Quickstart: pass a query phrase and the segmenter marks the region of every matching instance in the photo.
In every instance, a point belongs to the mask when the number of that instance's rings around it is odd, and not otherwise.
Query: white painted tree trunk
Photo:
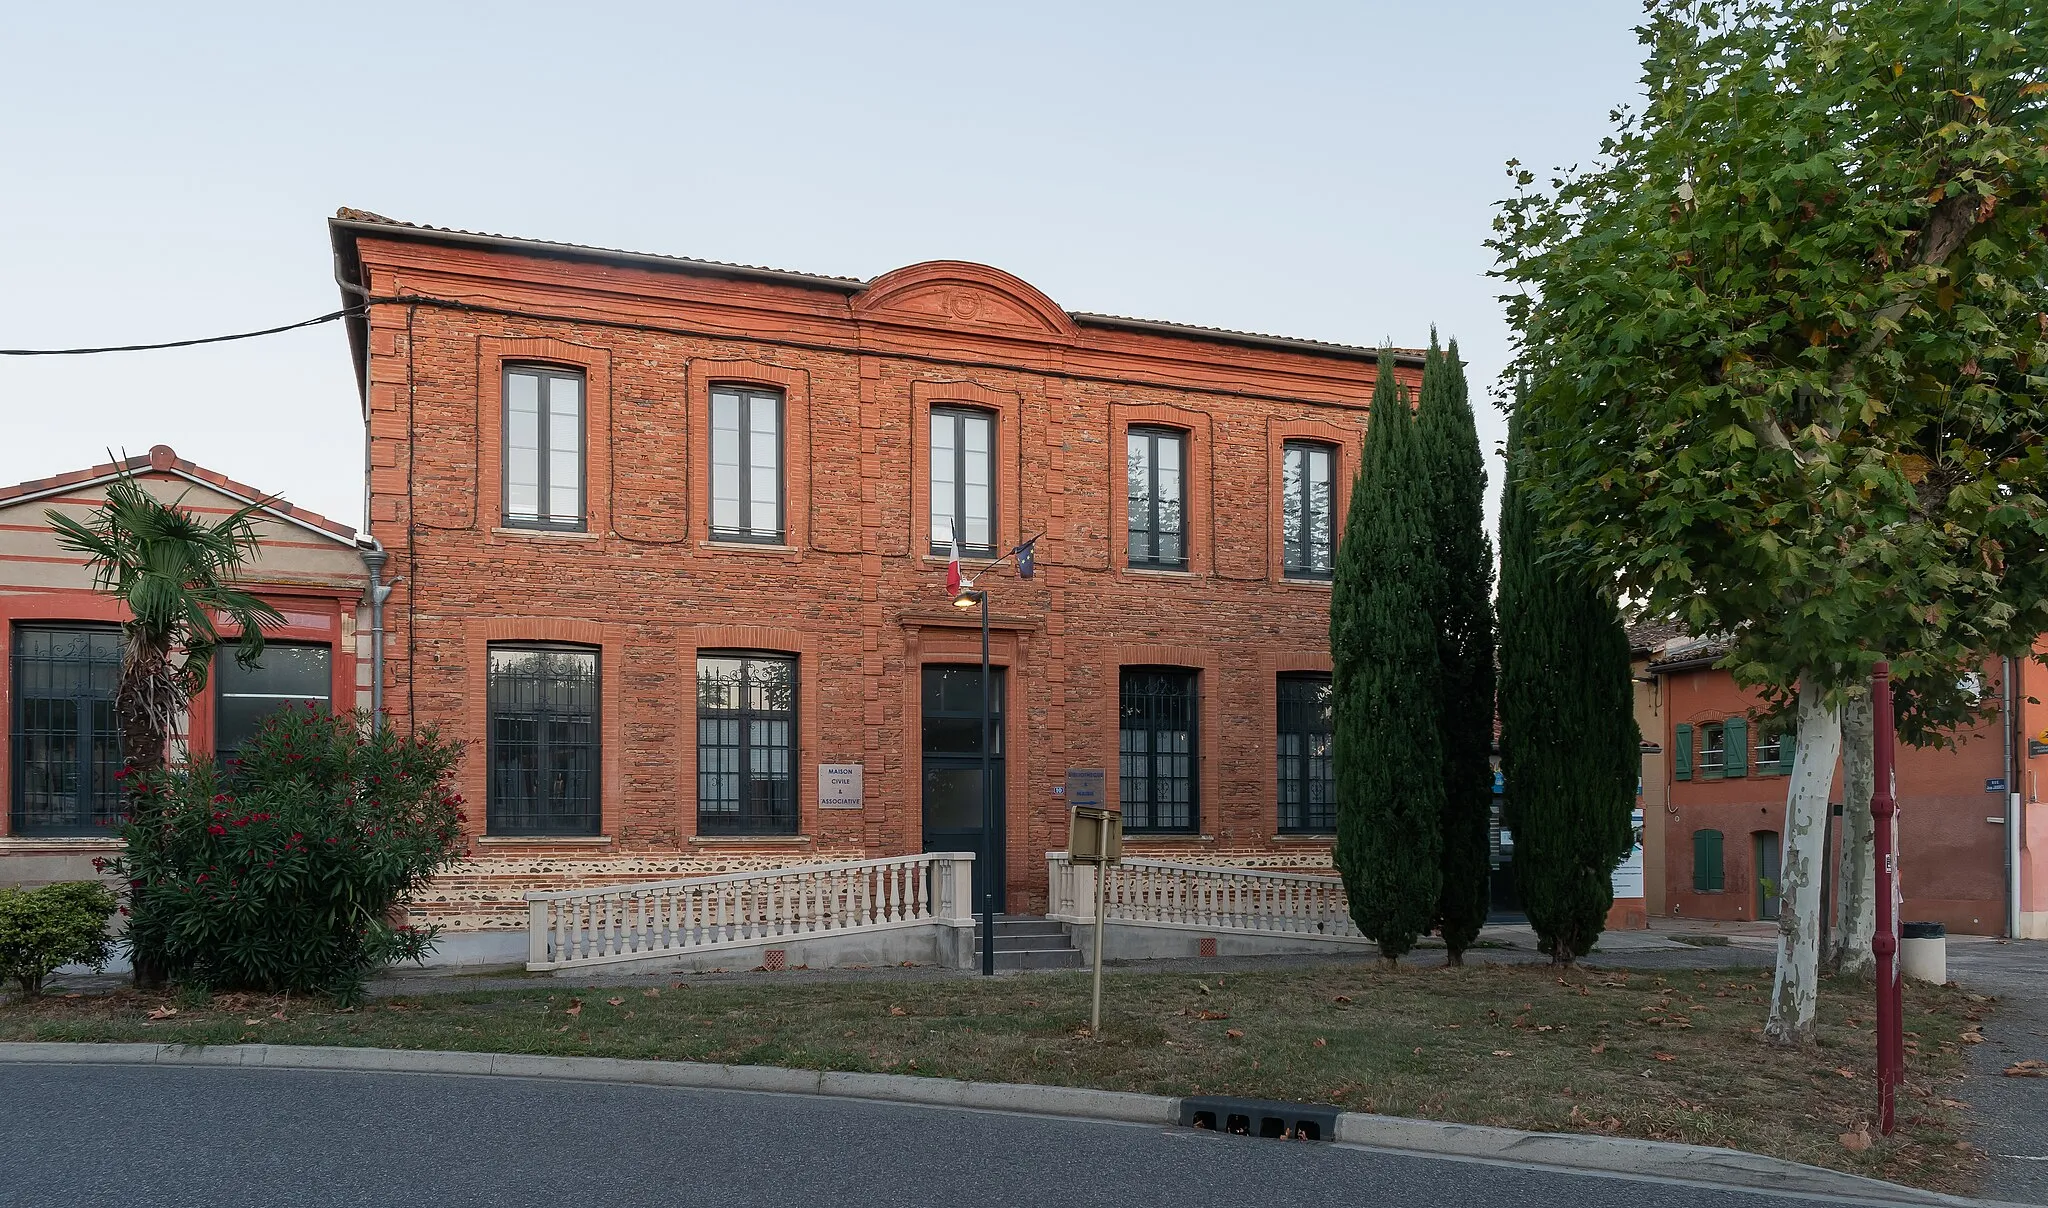
[[[1821,924],[1820,879],[1828,797],[1842,743],[1841,709],[1823,704],[1823,694],[1809,677],[1803,677],[1798,698],[1798,747],[1788,789],[1787,817],[1783,833],[1781,883],[1782,898],[1776,972],[1765,1031],[1768,1038],[1783,1044],[1802,1044],[1810,1039],[1816,1007]]]
[[[1872,945],[1875,929],[1875,902],[1876,884],[1874,830],[1870,809],[1874,786],[1874,720],[1868,685],[1844,704],[1842,714],[1844,802],[1839,883],[1838,920],[1833,947],[1836,971],[1843,974],[1866,975],[1874,968]]]

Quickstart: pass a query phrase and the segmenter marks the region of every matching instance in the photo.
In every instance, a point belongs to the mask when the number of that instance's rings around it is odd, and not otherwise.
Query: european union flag
[[[1029,579],[1035,576],[1035,557],[1034,550],[1036,538],[1035,537],[1015,549],[1017,570],[1020,578]]]

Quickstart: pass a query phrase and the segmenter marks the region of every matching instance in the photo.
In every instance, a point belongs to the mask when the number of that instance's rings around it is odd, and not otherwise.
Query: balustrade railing
[[[921,853],[909,856],[785,868],[662,882],[526,894],[529,910],[529,970],[538,971],[603,964],[829,935],[941,923],[971,925],[971,853]]]
[[[1364,939],[1350,918],[1344,886],[1336,877],[1127,858],[1106,870],[1104,919],[1108,921],[1228,931]],[[1093,921],[1095,865],[1074,865],[1065,852],[1048,853],[1050,916],[1068,922]]]

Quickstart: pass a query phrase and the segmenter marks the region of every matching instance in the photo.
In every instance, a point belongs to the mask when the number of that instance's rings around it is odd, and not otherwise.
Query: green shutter
[[[1792,772],[1797,746],[1797,735],[1795,729],[1788,729],[1780,735],[1779,756],[1777,771],[1781,774],[1788,775]]]
[[[1674,750],[1672,763],[1674,778],[1681,781],[1693,779],[1693,730],[1690,724],[1680,724],[1675,727]]]
[[[1708,829],[1693,832],[1693,887],[1695,892],[1718,892],[1724,888],[1724,874],[1722,852],[1722,836],[1719,831]]]
[[[1748,751],[1745,719],[1741,717],[1727,718],[1724,725],[1724,775],[1731,777],[1743,777],[1747,775],[1748,763]]]

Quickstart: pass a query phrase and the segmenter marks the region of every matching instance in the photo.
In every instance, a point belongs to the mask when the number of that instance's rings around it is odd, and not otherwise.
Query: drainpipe
[[[388,554],[376,538],[371,535],[368,546],[360,549],[359,554],[369,574],[368,600],[371,612],[372,660],[372,733],[380,732],[384,723],[383,693],[384,683],[384,639],[383,608],[398,578],[389,583],[380,582]]]
[[[2001,728],[2004,747],[2004,771],[2006,776],[2005,863],[2007,889],[2006,934],[2008,938],[2017,938],[2020,930],[2021,897],[2019,854],[2021,818],[2020,765],[2015,759],[2012,677],[2015,671],[2014,660],[2008,656],[2002,659]]]

